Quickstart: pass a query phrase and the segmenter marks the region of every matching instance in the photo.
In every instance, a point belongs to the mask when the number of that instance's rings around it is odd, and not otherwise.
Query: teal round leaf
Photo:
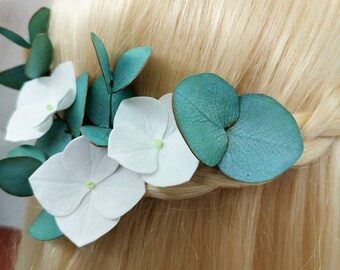
[[[140,73],[146,64],[151,55],[152,51],[151,47],[137,47],[139,48],[134,48],[123,53],[117,61],[113,71],[113,79],[114,83],[112,92],[116,92],[128,86]]]
[[[26,81],[30,80],[25,74],[25,65],[20,65],[4,71],[0,73],[0,84],[2,84],[8,87],[15,89],[20,90],[22,86]]]
[[[7,156],[10,157],[20,157],[18,156],[25,157],[31,157],[36,159],[42,162],[42,163],[46,161],[46,160],[45,156],[41,150],[34,146],[30,145],[23,145],[19,146],[10,151]]]
[[[268,96],[260,94],[249,94],[240,96],[240,115],[238,120],[231,128],[227,130],[227,134],[229,141],[227,151],[217,166],[223,173],[232,178],[244,182],[258,182],[267,181],[274,178],[288,169],[299,159],[303,151],[303,143],[297,123],[291,114],[282,105],[272,98]]]
[[[215,166],[221,159],[225,153],[228,144],[228,140],[225,129],[235,123],[239,115],[239,99],[233,87],[217,75],[208,73],[202,73],[187,78],[181,81],[176,87],[174,91],[173,98],[174,114],[178,127],[191,150],[200,161],[209,166]]]
[[[58,153],[63,151],[67,144],[71,141],[72,137],[71,136],[68,132],[68,130],[67,126],[65,122],[61,120],[55,120],[51,128],[47,133],[37,140],[35,146],[42,150],[46,157],[50,157]]]
[[[30,157],[14,157],[10,158],[0,160],[0,188],[6,192],[13,195],[22,197],[29,196],[33,195],[33,192],[29,183],[28,179],[39,167],[42,163],[38,160]]]
[[[112,129],[107,128],[103,128],[94,126],[83,126],[81,129],[82,134],[93,144],[97,146],[103,147],[107,147],[108,146],[108,142],[109,136],[112,130]]]
[[[103,76],[106,88],[108,93],[111,93],[112,86],[112,75],[110,69],[110,64],[107,52],[105,47],[102,41],[93,33],[91,33],[91,39],[93,43],[96,53],[99,63]]]
[[[110,94],[107,93],[103,76],[100,76],[93,84],[88,91],[88,96],[86,106],[86,113],[90,121],[95,125],[101,127],[109,127],[111,123],[109,122],[110,114]],[[133,89],[127,88],[123,90],[113,94],[112,99],[112,118],[113,120],[120,103],[125,99],[130,98],[134,96]]]
[[[46,210],[42,210],[35,220],[33,222],[30,227],[28,231],[28,234],[35,239],[44,241],[51,240],[61,237],[63,234],[60,230],[56,223],[54,216],[50,215]]]
[[[87,93],[88,78],[88,74],[84,73],[79,76],[76,81],[77,87],[76,99],[72,106],[65,111],[65,119],[70,129],[72,136],[77,137],[80,135],[80,128],[82,124],[85,112],[85,108]]]
[[[36,36],[41,33],[47,33],[49,28],[50,10],[49,8],[43,7],[38,10],[31,18],[29,24],[29,33],[30,41],[33,42]]]
[[[40,77],[46,74],[49,70],[52,61],[53,51],[52,44],[47,34],[38,34],[34,40],[32,46],[30,53],[27,60],[25,68],[25,72],[26,76],[32,79]]]

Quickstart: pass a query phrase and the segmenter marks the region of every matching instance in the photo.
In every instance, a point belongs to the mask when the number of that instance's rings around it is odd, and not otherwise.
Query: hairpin
[[[235,89],[222,78],[214,74],[204,73],[191,76],[178,83],[173,94],[166,94],[158,100],[151,97],[135,97],[130,84],[139,74],[148,61],[152,52],[150,47],[134,48],[123,53],[116,62],[112,71],[107,51],[102,41],[92,32],[91,37],[102,74],[88,89],[88,76],[85,72],[76,78],[72,62],[61,63],[51,73],[50,68],[52,60],[52,45],[48,37],[49,9],[43,8],[34,15],[29,24],[30,42],[7,29],[0,27],[0,33],[19,45],[31,50],[26,64],[0,73],[0,83],[20,90],[17,107],[8,124],[6,139],[16,141],[37,139],[35,145],[21,145],[8,153],[8,157],[0,161],[0,188],[15,196],[35,196],[43,208],[28,230],[32,237],[41,240],[51,240],[65,235],[79,247],[94,241],[116,226],[120,218],[138,203],[145,193],[145,183],[158,187],[175,186],[190,181],[200,162],[211,167],[216,166],[226,175],[241,182],[264,182],[274,178],[288,169],[296,162],[303,152],[303,143],[299,129],[292,115],[279,103],[271,97],[260,94],[249,94],[237,96]],[[58,111],[64,111],[64,117],[59,116]]]

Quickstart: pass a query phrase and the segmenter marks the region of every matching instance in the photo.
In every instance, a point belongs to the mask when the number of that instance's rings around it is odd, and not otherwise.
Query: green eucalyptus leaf
[[[239,115],[239,100],[234,88],[216,74],[202,73],[187,78],[181,81],[176,87],[173,96],[174,113],[178,127],[187,143],[198,159],[208,166],[214,166],[218,163],[225,153],[228,144],[228,140],[225,129],[235,123]]]
[[[86,113],[90,121],[95,125],[101,127],[109,127],[111,123],[109,122],[110,114],[110,94],[106,93],[104,80],[101,75],[94,83],[90,88],[88,92],[88,96],[86,106]],[[113,94],[112,99],[112,118],[113,120],[120,103],[125,99],[130,98],[134,96],[133,89],[128,88]]]
[[[62,152],[66,146],[71,140],[72,138],[70,134],[68,133],[68,129],[66,124],[64,121],[60,120],[55,120],[51,128],[47,133],[37,140],[35,146],[42,150],[46,157],[50,157],[57,153]]]
[[[227,132],[229,143],[226,153],[218,165],[221,171],[234,179],[245,182],[260,182],[270,180],[283,172],[293,165],[301,155],[303,151],[303,143],[297,123],[291,114],[279,103],[271,97],[260,94],[249,94],[240,96],[240,115],[237,121]]]
[[[27,157],[31,157],[36,159],[42,162],[42,163],[46,161],[45,155],[43,153],[40,149],[34,146],[30,145],[23,145],[19,146],[10,151],[7,156],[10,157],[18,157],[22,156]]]
[[[76,99],[72,106],[65,111],[65,119],[68,124],[71,133],[74,137],[78,137],[80,134],[80,128],[82,124],[85,112],[85,107],[87,94],[88,76],[88,75],[89,74],[85,73],[80,75],[77,79],[77,90]]]
[[[51,240],[61,237],[63,234],[60,230],[56,223],[55,218],[55,217],[49,214],[46,210],[42,210],[35,220],[33,222],[30,227],[28,231],[28,234],[32,237],[36,239],[44,241]]]
[[[52,44],[49,38],[46,34],[38,34],[34,40],[32,46],[31,51],[28,57],[25,68],[25,72],[26,76],[32,79],[40,77],[44,75],[49,71],[52,60],[53,55],[53,51]]]
[[[39,167],[42,163],[38,160],[34,158],[28,157],[13,157],[0,160],[0,187],[6,192],[13,195],[22,197],[29,196],[33,195],[33,192],[29,183],[28,179]]]
[[[110,65],[108,55],[105,47],[101,40],[93,33],[91,33],[91,37],[96,53],[100,66],[104,79],[106,87],[108,93],[111,93],[112,85],[112,75],[110,71]]]
[[[113,129],[99,127],[93,126],[82,126],[81,129],[82,134],[93,144],[97,146],[106,147],[108,146],[108,140],[110,133],[112,130]]]
[[[29,32],[30,42],[32,43],[37,35],[42,33],[46,33],[47,34],[49,28],[50,10],[49,8],[43,7],[38,10],[31,18],[29,24]]]
[[[22,47],[29,49],[31,46],[26,40],[19,35],[12,31],[2,27],[0,27],[0,34],[1,34],[13,42]]]
[[[4,71],[0,73],[0,84],[2,84],[8,87],[19,90],[26,81],[30,80],[25,74],[25,65],[20,65],[13,68]]]
[[[128,86],[140,73],[146,64],[151,55],[152,51],[151,47],[139,47],[127,51],[121,55],[117,61],[113,71],[113,79],[114,83],[113,88],[113,92],[116,92]]]

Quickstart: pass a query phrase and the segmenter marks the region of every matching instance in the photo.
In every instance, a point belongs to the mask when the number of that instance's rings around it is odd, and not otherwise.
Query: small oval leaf
[[[20,146],[19,146],[10,151],[7,156],[10,157],[20,157],[18,156],[30,157],[34,158],[42,162],[42,163],[46,161],[46,160],[45,156],[41,150],[34,146],[30,145],[22,145]]]
[[[260,94],[249,94],[240,96],[240,116],[234,126],[227,130],[227,134],[229,141],[227,152],[221,160],[218,166],[222,172],[236,180],[247,182],[260,182],[269,180],[284,172],[296,162],[303,152],[303,143],[297,123],[291,114],[282,105],[272,98],[268,96]]]
[[[102,73],[105,83],[106,88],[108,93],[111,93],[112,85],[112,75],[110,69],[110,64],[107,52],[105,47],[101,40],[93,33],[91,33],[91,37],[96,53],[99,63]]]
[[[45,7],[41,7],[31,18],[29,24],[29,32],[30,42],[32,43],[37,35],[43,33],[47,33],[49,28],[50,11],[51,10]]]
[[[237,120],[239,113],[239,104],[238,97],[233,87],[217,75],[208,73],[203,73],[188,77],[180,82],[175,88],[173,98],[174,113],[177,125],[188,145],[199,160],[209,166],[214,166],[218,163],[225,153],[227,147],[228,141],[226,134],[225,129],[233,124]]]
[[[25,65],[20,65],[13,68],[4,71],[0,73],[0,84],[2,84],[8,87],[15,89],[20,90],[22,86],[26,81],[30,80],[25,74]]]
[[[35,239],[44,241],[51,240],[61,237],[63,234],[60,230],[56,223],[55,218],[55,217],[49,214],[46,210],[42,210],[35,220],[33,222],[30,227],[28,231],[28,234]]]
[[[72,138],[70,134],[68,132],[67,126],[65,122],[61,120],[55,120],[51,128],[47,133],[37,140],[35,146],[42,150],[46,157],[50,157],[57,153],[62,152],[66,146],[71,140]]]
[[[93,144],[97,146],[103,147],[107,147],[108,145],[108,140],[110,133],[112,130],[113,129],[99,127],[93,126],[83,126],[81,129],[82,134]]]
[[[1,34],[13,42],[22,47],[29,49],[31,46],[26,40],[19,35],[12,31],[2,27],[0,27],[0,34]]]
[[[65,119],[70,129],[71,133],[74,137],[78,137],[80,134],[80,128],[82,124],[85,112],[85,108],[87,93],[88,79],[88,75],[89,74],[85,73],[79,76],[76,81],[77,85],[76,99],[72,106],[65,111]]]
[[[110,96],[105,89],[105,85],[104,80],[101,75],[93,84],[88,91],[88,96],[86,106],[86,113],[90,121],[95,125],[101,127],[109,127],[111,123],[109,122],[110,114]],[[127,88],[123,90],[113,94],[112,101],[112,118],[113,120],[120,103],[125,99],[130,98],[134,96],[133,89]]]
[[[151,47],[137,47],[139,48],[134,48],[123,53],[117,61],[113,71],[113,79],[114,83],[113,88],[113,92],[116,92],[124,88],[130,84],[140,73],[146,64],[151,55],[152,51]]]
[[[53,55],[53,51],[52,44],[49,38],[46,34],[38,34],[34,40],[32,46],[31,51],[28,57],[25,68],[25,72],[26,76],[32,79],[37,78],[41,76],[46,74],[49,70],[52,60]]]
[[[13,195],[22,197],[29,196],[33,195],[33,192],[29,183],[28,178],[35,172],[37,168],[39,168],[42,163],[38,160],[34,158],[28,157],[13,157],[0,160],[0,187],[6,192]]]

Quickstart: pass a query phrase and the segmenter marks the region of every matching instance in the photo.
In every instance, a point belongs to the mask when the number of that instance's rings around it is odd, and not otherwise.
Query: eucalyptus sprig
[[[91,33],[91,37],[95,50],[102,74],[94,83],[89,90],[86,108],[86,113],[90,121],[96,126],[85,126],[81,128],[82,134],[88,138],[93,143],[99,146],[107,146],[108,139],[108,135],[113,127],[113,119],[120,103],[123,100],[134,96],[133,90],[127,86],[138,76],[146,64],[151,55],[152,51],[151,47],[140,47],[134,48],[123,53],[116,62],[112,71],[110,67],[110,62],[107,51],[103,43],[99,37],[93,33]]]
[[[12,31],[3,27],[0,27],[0,33],[14,43],[26,49],[30,50],[26,63],[6,70],[0,73],[0,83],[8,87],[19,90],[25,82],[31,79],[37,78],[48,73],[52,62],[53,52],[52,44],[49,38],[48,34],[50,15],[50,9],[43,7],[36,12],[31,18],[28,25],[29,41]]]

